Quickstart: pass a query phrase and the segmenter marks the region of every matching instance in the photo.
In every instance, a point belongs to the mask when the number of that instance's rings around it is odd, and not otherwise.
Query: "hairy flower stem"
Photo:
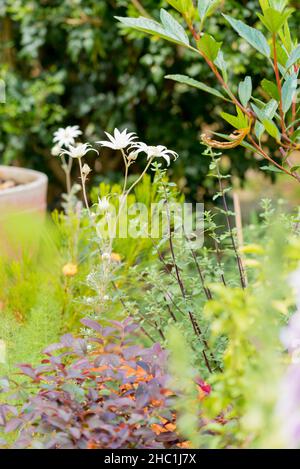
[[[71,179],[71,172],[73,161],[73,160],[70,156],[67,164],[64,154],[63,156],[62,154],[62,168],[65,174],[66,180],[66,184],[67,194],[70,195],[72,186]]]
[[[91,214],[87,196],[86,189],[86,184],[85,186],[86,179],[84,175],[83,174],[83,169],[82,165],[81,158],[78,158],[79,167],[80,171],[80,175],[81,181],[82,189],[85,205],[89,215],[89,216],[91,220]]]
[[[121,151],[125,167],[125,171],[124,182],[123,189],[122,193],[124,194],[126,190],[128,178],[128,172],[129,166],[125,153],[123,149],[121,149]]]

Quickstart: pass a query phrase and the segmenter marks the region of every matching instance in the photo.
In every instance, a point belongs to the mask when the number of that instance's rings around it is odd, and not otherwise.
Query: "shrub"
[[[21,407],[5,404],[1,406],[1,425],[7,433],[19,431],[14,448],[74,449],[157,448],[174,447],[179,441],[179,437],[174,431],[172,408],[172,397],[167,388],[168,377],[165,371],[166,352],[157,344],[148,349],[137,345],[135,339],[137,327],[128,319],[122,323],[114,322],[108,327],[102,328],[97,322],[87,319],[82,323],[93,330],[93,335],[88,339],[76,338],[68,334],[62,337],[60,343],[49,346],[45,351],[46,357],[38,367],[34,368],[28,364],[18,365],[22,375],[30,379],[29,387],[30,393]],[[25,384],[13,389],[12,399],[24,399]],[[3,391],[8,392],[8,381],[2,380]]]

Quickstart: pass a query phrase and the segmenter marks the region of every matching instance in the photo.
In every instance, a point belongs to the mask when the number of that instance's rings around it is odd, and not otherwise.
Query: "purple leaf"
[[[89,319],[85,318],[87,319],[82,319],[81,322],[83,324],[87,327],[92,329],[96,331],[97,332],[102,333],[103,328],[102,327],[99,323],[93,320]]]

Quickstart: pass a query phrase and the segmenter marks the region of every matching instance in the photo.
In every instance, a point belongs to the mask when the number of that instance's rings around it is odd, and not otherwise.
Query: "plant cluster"
[[[181,22],[177,20],[175,15],[171,15],[167,10],[161,9],[159,22],[145,17],[131,18],[117,17],[126,26],[159,37],[179,45],[203,59],[215,77],[221,89],[209,86],[188,76],[176,75],[168,75],[166,78],[195,87],[218,97],[225,103],[235,106],[235,115],[222,111],[220,116],[235,129],[230,135],[218,134],[224,141],[215,140],[205,133],[201,134],[203,143],[211,147],[227,150],[241,146],[271,163],[271,170],[278,170],[291,176],[299,181],[298,167],[293,161],[292,156],[294,152],[300,149],[299,138],[299,108],[297,99],[300,50],[296,36],[289,26],[289,21],[295,12],[289,5],[288,0],[260,0],[261,13],[258,13],[259,23],[253,27],[224,13],[224,18],[237,33],[241,37],[262,56],[273,72],[273,80],[263,79],[260,93],[253,93],[253,80],[249,74],[238,84],[237,91],[233,87],[227,67],[227,62],[222,49],[222,43],[214,35],[209,33],[209,18],[215,11],[221,2],[212,0],[198,0],[196,9],[193,0],[171,0],[167,2],[181,15]],[[273,157],[264,147],[264,134],[275,140],[277,148]]]
[[[7,433],[18,431],[18,436],[14,444],[14,448],[66,449],[166,448],[175,447],[180,440],[175,431],[168,431],[168,425],[175,430],[172,408],[172,394],[167,387],[167,375],[165,371],[165,353],[158,344],[148,349],[138,346],[133,339],[138,327],[129,320],[120,323],[116,322],[104,328],[91,320],[82,320],[85,326],[91,328],[92,333],[89,339],[74,338],[71,334],[64,335],[59,343],[49,346],[45,351],[45,357],[40,365],[35,368],[28,364],[18,365],[22,374],[30,379],[27,389],[24,383],[12,389],[14,399],[23,399],[32,386],[38,391],[29,393],[27,400],[21,407],[3,404],[1,408],[1,425]],[[7,380],[1,380],[2,392],[9,393]]]
[[[1,47],[2,65],[0,75],[6,86],[6,102],[0,105],[1,163],[15,163],[45,171],[50,176],[51,190],[49,195],[53,207],[64,184],[63,175],[58,164],[50,156],[51,135],[58,125],[77,124],[83,129],[87,140],[92,140],[105,129],[111,130],[123,124],[144,136],[147,141],[160,141],[173,148],[175,135],[177,136],[175,149],[181,156],[181,160],[174,170],[182,185],[187,181],[185,190],[189,195],[196,196],[200,181],[207,193],[212,194],[209,182],[204,180],[207,173],[207,161],[199,158],[199,144],[197,140],[201,126],[215,124],[220,109],[218,97],[213,95],[207,101],[202,91],[164,79],[165,74],[187,74],[196,81],[199,76],[207,76],[206,86],[212,83],[213,75],[201,61],[196,62],[192,53],[183,54],[180,44],[175,50],[170,44],[144,38],[141,33],[130,30],[120,36],[114,16],[159,16],[159,9],[168,7],[167,1],[82,0],[78,1],[44,0],[42,4],[39,0],[27,1],[0,0]],[[210,17],[209,33],[215,36],[217,41],[223,43],[229,73],[236,86],[240,76],[247,73],[252,76],[255,89],[264,78],[271,80],[262,57],[244,43],[240,42],[234,32],[226,27],[226,20],[219,14]],[[219,11],[228,11],[234,17],[255,25],[257,2],[252,1],[242,2],[229,0],[219,2]],[[231,161],[233,172],[243,178],[247,169],[261,164],[250,158],[243,158],[243,150],[236,149]],[[108,150],[102,162],[107,180],[119,181],[121,170],[113,151]],[[296,27],[299,21],[299,9],[291,19]],[[103,178],[97,166],[98,180]]]
[[[222,87],[213,88],[190,77],[172,76],[173,81],[191,85],[214,95],[236,109],[236,115],[221,112],[223,119],[237,129],[229,134],[218,133],[218,140],[204,133],[202,158],[208,168],[212,187],[218,187],[213,199],[215,207],[203,210],[203,222],[198,225],[197,214],[192,214],[193,228],[188,230],[182,216],[186,201],[176,184],[169,179],[167,168],[179,155],[162,144],[155,146],[140,142],[135,132],[124,129],[105,133],[106,139],[85,141],[85,133],[76,125],[60,128],[53,134],[52,158],[62,164],[67,190],[63,197],[63,212],[54,211],[55,241],[59,281],[51,283],[48,275],[41,284],[45,289],[51,285],[58,296],[60,323],[67,332],[60,341],[48,346],[39,364],[23,361],[19,366],[20,373],[1,379],[0,427],[3,447],[56,449],[61,448],[101,449],[106,448],[298,448],[300,444],[299,423],[299,356],[300,344],[299,307],[299,210],[288,214],[282,201],[275,205],[265,198],[255,219],[243,227],[238,198],[231,188],[231,177],[224,166],[223,151],[241,147],[266,159],[276,168],[298,180],[298,169],[291,161],[299,147],[299,112],[295,82],[299,71],[299,47],[289,26],[294,13],[285,0],[261,0],[260,24],[254,28],[230,16],[225,17],[236,32],[264,57],[275,78],[261,84],[265,94],[259,96],[250,77],[244,77],[235,91],[218,38],[208,32],[220,2],[212,0],[194,2],[190,0],[168,0],[174,15],[162,8],[160,23],[149,18],[118,18],[126,26],[166,39],[191,53],[200,55]],[[34,310],[40,298],[36,290],[34,300],[28,292],[28,282],[35,282],[42,269],[32,274],[32,260],[26,264],[6,264],[0,270],[7,296],[0,290],[0,311],[3,297],[12,309]],[[118,153],[124,176],[121,184],[101,183],[89,190],[91,155],[100,162],[107,149]],[[162,215],[161,229],[152,233],[152,204]],[[265,145],[272,149],[276,147],[279,153],[271,156]],[[54,251],[49,251],[47,259],[55,263]],[[42,250],[38,250],[37,263],[43,259]],[[6,354],[0,341],[0,359]]]

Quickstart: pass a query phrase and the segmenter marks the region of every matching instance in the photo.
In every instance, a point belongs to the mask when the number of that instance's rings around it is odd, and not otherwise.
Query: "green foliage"
[[[208,196],[211,191],[210,182],[205,179],[208,169],[205,160],[199,158],[199,144],[197,137],[202,126],[218,121],[219,108],[217,99],[207,100],[197,90],[163,80],[165,75],[182,74],[203,82],[221,95],[218,86],[213,85],[213,75],[200,60],[196,61],[190,51],[183,55],[181,45],[175,51],[172,44],[160,41],[144,39],[141,33],[126,29],[120,36],[114,16],[130,16],[136,18],[140,13],[131,2],[104,0],[57,1],[47,0],[43,2],[22,0],[15,2],[10,0],[1,4],[1,44],[2,64],[0,76],[6,83],[6,103],[0,105],[0,161],[5,164],[12,162],[46,171],[50,177],[50,196],[52,207],[58,193],[64,187],[59,164],[50,157],[51,135],[59,125],[78,124],[85,130],[84,138],[100,140],[104,129],[110,130],[121,124],[144,135],[148,141],[158,141],[172,148],[176,134],[176,149],[182,157],[173,170],[178,178],[185,177],[188,183],[185,191],[195,198],[200,180]],[[173,17],[171,5],[176,7],[174,20],[183,25],[179,15],[182,8],[196,21],[200,12],[203,19],[205,9],[205,32],[221,43],[230,76],[235,88],[247,73],[252,76],[254,90],[263,79],[273,79],[262,59],[251,48],[245,49],[244,44],[238,41],[236,33],[225,27],[227,23],[216,7],[225,9],[221,2],[198,2],[198,10],[189,3],[143,0],[143,7],[152,19],[159,21],[159,7],[165,8]],[[255,2],[240,3],[230,0],[226,2],[226,11],[231,17],[249,21],[253,25],[257,19]],[[103,152],[103,168],[115,182],[119,180],[121,171],[114,154]],[[232,160],[233,171],[242,177],[247,168],[257,166],[256,162],[249,158],[241,158],[242,151],[236,149],[237,157]],[[299,51],[296,44],[287,44],[289,67],[296,63]],[[290,25],[297,24],[298,16],[298,11],[290,18]],[[105,179],[101,174],[96,181]],[[242,55],[236,53],[243,47]],[[216,64],[222,59],[219,54]]]
[[[262,14],[257,13],[261,23],[253,27],[238,19],[223,13],[223,17],[238,34],[260,54],[264,56],[265,64],[269,66],[271,61],[271,70],[275,77],[276,84],[264,77],[263,88],[272,99],[272,105],[267,101],[263,101],[253,91],[253,77],[249,75],[238,84],[238,94],[229,79],[222,49],[222,42],[217,41],[218,35],[202,31],[203,27],[209,27],[207,16],[215,2],[199,2],[198,6],[200,18],[200,22],[194,22],[182,13],[182,17],[191,36],[191,43],[182,41],[184,48],[194,51],[195,58],[201,56],[219,84],[237,110],[237,117],[223,110],[220,114],[223,119],[239,131],[228,135],[218,132],[227,142],[219,142],[202,133],[202,142],[210,147],[229,149],[241,146],[265,158],[281,171],[300,181],[300,174],[290,171],[290,155],[299,148],[298,140],[297,133],[299,126],[299,109],[297,105],[298,79],[299,69],[298,65],[297,32],[290,29],[289,22],[295,10],[288,7],[289,2],[261,2]],[[283,157],[283,162],[277,162],[275,158],[269,155],[261,145],[261,138],[265,130],[268,135],[274,139],[277,146],[277,150]],[[180,75],[166,77],[206,91],[211,94],[217,94],[208,87],[188,77]],[[135,28],[135,21],[144,21],[144,19],[134,20],[130,18],[117,18],[122,22]],[[273,107],[273,99],[277,101],[279,112],[273,114],[267,106]],[[267,108],[268,116],[255,104],[259,102],[263,108]],[[261,30],[263,25],[269,32],[265,35]],[[149,29],[143,31],[153,35],[153,31]],[[171,24],[170,14],[168,23]],[[294,63],[294,69],[291,68]]]

